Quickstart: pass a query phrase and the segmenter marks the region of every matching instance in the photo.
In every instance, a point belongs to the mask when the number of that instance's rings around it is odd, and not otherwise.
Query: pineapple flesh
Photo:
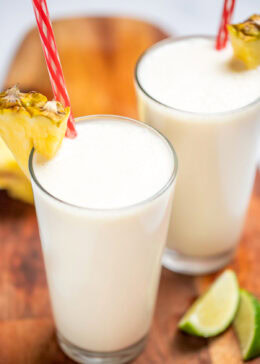
[[[54,101],[48,101],[44,95],[34,92],[24,93],[20,92],[17,85],[0,93],[0,135],[10,150],[25,175],[29,178],[28,163],[29,156],[33,146],[37,152],[48,159],[52,158],[58,150],[65,135],[69,115],[70,111],[69,107],[65,108],[58,102]]]
[[[0,137],[0,189],[5,189],[11,197],[16,198],[29,203],[33,203],[33,197],[31,185],[29,181],[21,170],[12,154],[2,139]]]
[[[234,56],[244,62],[248,69],[252,69],[258,67],[260,64],[260,15],[255,14],[245,21],[245,22],[237,24],[227,26],[228,28],[230,38],[234,52]]]

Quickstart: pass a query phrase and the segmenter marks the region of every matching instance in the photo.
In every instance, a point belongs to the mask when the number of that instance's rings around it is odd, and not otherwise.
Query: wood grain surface
[[[59,349],[56,342],[42,257],[34,207],[9,199],[5,193],[1,191],[0,199],[0,364],[48,364],[73,363]],[[164,32],[149,24],[131,19],[103,18],[83,18],[77,19],[61,20],[53,23],[73,110],[75,116],[98,113],[112,113],[136,117],[136,106],[133,83],[133,75],[134,65],[141,52],[147,47],[166,36]],[[187,308],[199,294],[205,290],[216,275],[195,278],[172,273],[163,269],[156,308],[152,328],[146,349],[133,363],[138,364],[242,364],[239,349],[232,328],[217,338],[207,340],[185,335],[177,330],[177,322]],[[258,173],[242,239],[235,258],[231,266],[237,273],[241,284],[260,298],[260,174]],[[5,83],[5,88],[18,82],[23,90],[38,90],[52,97],[49,81],[37,32],[33,30],[26,36],[13,61]],[[260,359],[254,359],[251,364],[260,364]]]

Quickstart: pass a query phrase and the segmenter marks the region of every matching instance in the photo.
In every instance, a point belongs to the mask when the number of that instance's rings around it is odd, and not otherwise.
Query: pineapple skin
[[[48,101],[45,96],[35,92],[25,93],[21,93],[15,85],[14,87],[5,91],[0,94],[0,135],[8,146],[25,175],[29,178],[28,162],[30,153],[33,147],[40,154],[49,159],[55,155],[59,148],[65,135],[70,109],[64,107],[59,103],[55,101]]]
[[[229,35],[234,52],[234,56],[244,62],[248,69],[252,69],[258,67],[260,64],[260,15],[255,14],[245,21],[245,22],[237,24],[227,26],[229,33]]]

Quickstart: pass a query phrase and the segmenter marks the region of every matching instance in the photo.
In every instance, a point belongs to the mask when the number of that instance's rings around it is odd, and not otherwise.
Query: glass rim
[[[50,198],[66,206],[82,210],[93,212],[113,212],[122,211],[141,206],[154,200],[161,196],[173,183],[175,181],[178,169],[178,160],[177,155],[174,148],[170,142],[161,132],[147,124],[143,122],[127,117],[117,115],[107,114],[94,114],[96,115],[83,116],[74,119],[79,122],[84,121],[88,121],[98,119],[100,120],[110,118],[120,120],[127,122],[133,123],[150,130],[155,134],[157,134],[168,146],[170,152],[172,156],[173,165],[171,168],[172,170],[169,178],[158,191],[144,200],[142,200],[133,204],[120,207],[112,208],[92,208],[71,203],[55,196],[46,189],[42,185],[37,178],[33,168],[33,159],[35,151],[33,147],[30,153],[28,165],[31,179],[41,191]]]
[[[141,84],[141,83],[138,77],[138,69],[141,63],[146,56],[151,52],[165,44],[179,42],[177,41],[182,41],[188,39],[197,39],[201,38],[208,39],[215,39],[215,37],[210,35],[186,35],[188,36],[169,37],[158,42],[151,46],[142,53],[138,59],[135,66],[134,75],[135,84],[138,89],[146,96],[154,102],[159,105],[167,109],[175,111],[181,113],[189,115],[200,116],[223,116],[234,113],[238,112],[243,111],[259,103],[260,103],[260,96],[259,96],[251,102],[241,107],[232,109],[226,111],[214,112],[198,112],[190,111],[174,107],[171,106],[159,101],[148,93]]]

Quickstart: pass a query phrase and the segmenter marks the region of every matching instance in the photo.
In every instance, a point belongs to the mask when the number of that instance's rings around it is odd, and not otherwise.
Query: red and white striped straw
[[[216,40],[216,49],[219,50],[224,49],[227,43],[228,37],[227,23],[228,24],[229,24],[231,20],[234,10],[235,4],[235,0],[225,0],[224,3],[222,14],[221,21],[218,33]]]
[[[71,106],[69,96],[66,87],[62,69],[58,53],[53,31],[49,14],[47,6],[46,0],[32,0],[34,11],[42,45],[49,74],[52,88],[54,95],[55,99],[61,103],[66,106]],[[71,112],[70,114],[67,126],[66,136],[72,138],[77,135],[75,127],[75,123]]]

